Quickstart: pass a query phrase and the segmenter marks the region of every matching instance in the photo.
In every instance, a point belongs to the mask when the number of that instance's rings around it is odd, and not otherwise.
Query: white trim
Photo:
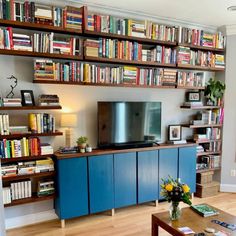
[[[24,215],[16,217],[9,218],[5,220],[6,228],[6,229],[10,229],[27,225],[38,223],[51,220],[56,219],[58,218],[54,210],[48,210],[50,211],[46,211],[33,214]]]
[[[221,184],[220,186],[220,190],[221,192],[225,192],[236,193],[236,185],[230,184]]]
[[[86,5],[93,11],[100,12],[106,14],[112,13],[118,16],[133,18],[146,20],[150,20],[154,22],[162,23],[170,25],[179,25],[188,27],[192,27],[207,30],[213,32],[217,31],[217,27],[216,26],[200,24],[195,22],[190,22],[186,20],[177,19],[169,17],[165,17],[156,15],[151,15],[148,13],[144,11],[139,11],[129,10],[117,7],[91,2],[84,0],[68,0],[66,1],[75,4]]]
[[[236,25],[227,25],[226,28],[226,33],[227,37],[229,35],[236,35]]]

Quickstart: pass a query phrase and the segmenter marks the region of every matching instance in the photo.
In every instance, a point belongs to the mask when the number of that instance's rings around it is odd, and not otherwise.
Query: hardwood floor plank
[[[109,216],[105,213],[96,214],[92,215],[69,220],[66,220],[66,227],[63,229],[60,228],[60,221],[56,220],[28,226],[7,231],[7,236],[72,236],[111,236],[109,235],[118,236],[151,236],[151,214],[168,210],[170,204],[166,202],[162,202],[156,207],[151,203],[119,209],[116,209],[114,217]],[[236,215],[236,194],[225,193],[221,193],[216,196],[207,198],[194,198],[192,204],[207,203],[212,205],[231,214]],[[164,236],[170,235],[161,229],[159,235]],[[188,205],[180,203],[182,207],[186,207]]]

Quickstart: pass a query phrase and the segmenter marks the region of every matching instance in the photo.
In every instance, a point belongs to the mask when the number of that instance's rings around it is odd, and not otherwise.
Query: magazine
[[[192,205],[191,208],[192,209],[200,215],[204,217],[216,215],[220,214],[219,213],[217,210],[210,206],[206,204],[200,204],[196,205]]]

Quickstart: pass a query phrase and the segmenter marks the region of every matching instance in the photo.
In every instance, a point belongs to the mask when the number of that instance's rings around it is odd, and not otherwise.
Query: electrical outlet
[[[231,176],[234,177],[236,176],[236,170],[235,169],[231,169]]]

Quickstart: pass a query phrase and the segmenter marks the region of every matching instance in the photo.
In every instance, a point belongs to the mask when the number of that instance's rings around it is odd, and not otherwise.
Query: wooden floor
[[[66,221],[66,228],[62,229],[60,227],[60,220],[55,220],[51,221],[16,229],[10,230],[7,232],[7,236],[112,236],[151,236],[151,214],[167,210],[169,207],[169,203],[163,202],[164,203],[159,203],[157,207],[150,204],[142,205],[120,209],[115,211],[115,215],[113,217],[106,214],[97,214]],[[236,194],[222,193],[214,197],[206,198],[202,199],[198,198],[194,198],[193,203],[196,204],[205,202],[236,216]],[[160,235],[169,235],[162,230]],[[182,206],[187,206],[183,204]]]

